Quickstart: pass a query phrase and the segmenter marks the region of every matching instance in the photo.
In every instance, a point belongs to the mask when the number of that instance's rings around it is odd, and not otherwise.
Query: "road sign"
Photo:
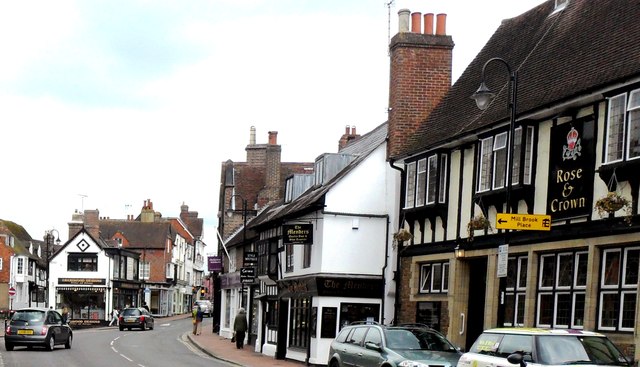
[[[496,219],[496,228],[499,229],[526,230],[538,230],[549,231],[551,228],[551,215],[523,214],[518,214],[498,213]]]
[[[505,277],[507,276],[508,268],[508,244],[506,244],[498,247],[498,254],[497,273],[497,277]]]
[[[8,292],[10,297],[14,297],[16,295],[16,291],[14,287],[10,287]]]

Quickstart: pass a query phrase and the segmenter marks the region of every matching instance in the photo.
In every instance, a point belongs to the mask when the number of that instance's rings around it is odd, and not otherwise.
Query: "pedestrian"
[[[196,303],[194,303],[192,309],[192,317],[193,329],[192,334],[195,335],[196,335],[197,331],[197,314],[198,308]]]
[[[112,311],[112,319],[109,325],[110,326],[112,326],[115,322],[115,326],[119,326],[119,313],[117,309],[117,308],[114,307]]]
[[[199,305],[197,306],[196,319],[196,335],[200,335],[201,333],[201,326],[203,319],[204,315],[204,311],[203,311],[201,306]]]
[[[63,323],[68,323],[69,319],[69,310],[67,306],[65,305],[62,310],[62,315]]]
[[[149,311],[149,308],[146,302],[143,302],[143,303],[142,307],[148,311]]]
[[[237,349],[243,349],[244,340],[246,331],[248,327],[247,323],[246,312],[244,308],[240,307],[236,316],[234,320],[234,335]]]

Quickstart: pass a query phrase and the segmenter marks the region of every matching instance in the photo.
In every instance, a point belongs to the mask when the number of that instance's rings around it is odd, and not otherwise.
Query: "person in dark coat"
[[[234,330],[236,345],[237,349],[242,349],[244,344],[245,335],[248,328],[245,308],[240,307],[234,321]]]

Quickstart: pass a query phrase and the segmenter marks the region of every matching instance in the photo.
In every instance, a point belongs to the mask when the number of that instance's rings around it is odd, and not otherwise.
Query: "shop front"
[[[121,310],[128,306],[141,306],[140,297],[141,283],[139,282],[113,281],[113,306],[119,310]]]
[[[69,324],[73,327],[90,326],[97,326],[105,324],[109,321],[106,309],[106,302],[109,292],[106,286],[106,279],[94,278],[59,278],[56,288],[56,309],[68,315]]]

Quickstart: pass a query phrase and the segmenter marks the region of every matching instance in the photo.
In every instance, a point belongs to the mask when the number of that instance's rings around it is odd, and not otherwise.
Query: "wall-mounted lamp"
[[[465,257],[465,250],[458,245],[456,245],[456,247],[454,249],[455,258],[457,259],[461,259]]]

